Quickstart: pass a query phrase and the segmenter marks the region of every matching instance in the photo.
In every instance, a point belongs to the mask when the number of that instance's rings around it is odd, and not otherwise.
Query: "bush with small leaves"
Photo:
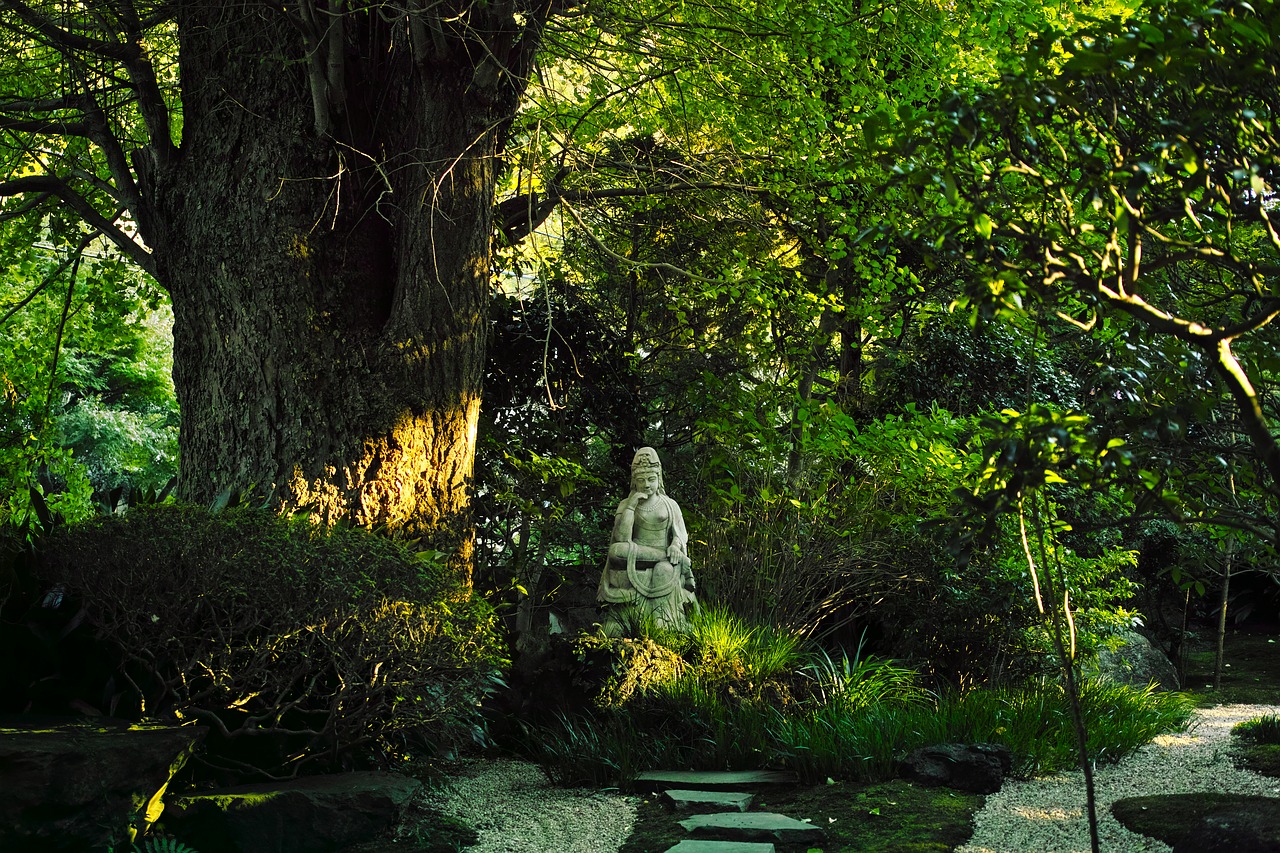
[[[300,771],[350,765],[373,755],[387,761],[410,748],[452,750],[478,734],[477,700],[491,687],[502,660],[492,610],[452,577],[434,553],[414,553],[403,544],[354,528],[321,529],[307,522],[248,507],[232,507],[217,513],[189,505],[141,507],[56,532],[46,541],[38,575],[47,588],[62,590],[63,603],[114,655],[114,712],[123,715],[210,726],[203,760],[224,775],[295,775]]]

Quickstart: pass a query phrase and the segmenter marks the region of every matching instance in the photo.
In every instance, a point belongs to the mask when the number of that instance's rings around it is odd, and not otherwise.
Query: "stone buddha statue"
[[[656,624],[668,630],[687,631],[689,627],[686,606],[698,607],[694,591],[696,587],[687,550],[688,535],[679,505],[665,493],[660,462],[656,451],[648,446],[637,451],[632,462],[630,494],[619,504],[615,517],[609,550],[598,588],[598,600],[606,610],[605,633],[617,637],[624,629],[618,610],[631,607],[651,614]]]

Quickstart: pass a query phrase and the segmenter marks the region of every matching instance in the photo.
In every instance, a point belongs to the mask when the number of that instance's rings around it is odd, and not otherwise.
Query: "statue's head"
[[[650,481],[653,485],[653,490],[658,494],[665,494],[661,464],[656,450],[650,447],[642,447],[635,453],[631,466],[631,478],[632,490],[649,491],[643,487]]]

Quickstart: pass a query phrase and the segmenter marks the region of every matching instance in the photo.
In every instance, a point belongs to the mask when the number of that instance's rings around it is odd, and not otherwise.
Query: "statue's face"
[[[633,480],[633,489],[650,497],[656,493],[658,488],[659,475],[655,472],[645,472],[636,474]]]

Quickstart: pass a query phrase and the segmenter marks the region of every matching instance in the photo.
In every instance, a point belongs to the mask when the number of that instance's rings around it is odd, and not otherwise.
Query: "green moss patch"
[[[1277,687],[1280,683],[1280,640],[1271,635],[1241,631],[1229,633],[1225,640],[1226,661],[1229,665],[1223,669],[1220,689],[1212,690],[1214,658],[1213,644],[1206,639],[1194,645],[1187,653],[1185,687],[1202,704],[1276,704],[1280,699]]]
[[[1252,744],[1241,747],[1238,754],[1238,763],[1241,767],[1268,777],[1280,778],[1280,745],[1274,744]]]
[[[1280,798],[1212,793],[1198,793],[1128,798],[1117,801],[1112,807],[1112,813],[1120,823],[1130,830],[1175,846],[1200,826],[1208,818],[1218,815],[1232,815],[1245,814],[1272,838],[1280,839]]]

